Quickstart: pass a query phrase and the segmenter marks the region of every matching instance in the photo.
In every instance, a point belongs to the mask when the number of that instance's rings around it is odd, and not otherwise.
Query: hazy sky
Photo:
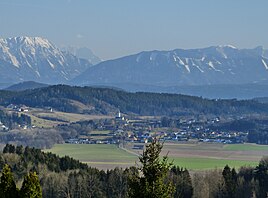
[[[231,44],[241,48],[251,48],[262,45],[264,48],[268,48],[268,0],[0,0],[0,25],[1,29],[0,34],[2,38],[25,35],[30,36],[39,36],[47,38],[60,47],[67,46],[74,46],[87,47],[91,49],[100,57],[105,60],[135,53],[142,51],[155,49],[162,50],[166,50],[178,48],[197,48],[215,45]]]

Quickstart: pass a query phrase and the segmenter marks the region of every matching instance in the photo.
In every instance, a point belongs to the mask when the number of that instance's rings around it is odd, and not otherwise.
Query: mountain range
[[[268,96],[268,51],[261,47],[257,47],[253,49],[239,49],[231,45],[215,46],[198,49],[178,49],[167,51],[146,51],[112,60],[102,61],[87,48],[60,49],[45,38],[37,37],[13,37],[15,38],[0,39],[0,85],[7,87],[9,85],[26,81],[33,81],[46,84],[65,84],[85,86],[117,87],[129,91],[139,91],[181,93],[206,97],[222,97],[226,98],[235,97],[240,94],[243,98]]]
[[[130,84],[167,87],[171,86],[208,85],[231,84],[239,84],[262,83],[267,84],[268,76],[268,60],[267,51],[260,47],[253,49],[238,49],[230,45],[226,46],[218,46],[205,48],[188,50],[178,49],[170,51],[154,51],[144,52],[113,60],[105,61],[88,69],[72,81],[76,84],[90,85],[95,84],[107,84],[111,85]]]
[[[0,83],[10,84],[25,81],[35,81],[50,84],[66,83],[67,82],[75,77],[80,74],[92,65],[88,60],[78,58],[72,54],[66,51],[62,51],[48,40],[40,37],[13,37],[15,38],[0,39]]]

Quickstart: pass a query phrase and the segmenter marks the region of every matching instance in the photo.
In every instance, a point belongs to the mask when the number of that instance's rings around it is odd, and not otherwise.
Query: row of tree
[[[210,126],[210,128],[214,130],[227,131],[237,131],[246,132],[248,133],[246,141],[252,143],[268,145],[268,121],[266,117],[262,118],[262,117],[257,118],[253,119],[248,119],[246,118],[224,123],[220,123]]]
[[[8,144],[3,148],[3,153],[15,154],[19,155],[19,163],[23,166],[19,168],[23,168],[27,169],[27,163],[31,163],[33,167],[33,169],[37,169],[39,164],[46,165],[49,171],[58,172],[70,170],[81,169],[81,170],[88,169],[90,168],[85,164],[78,161],[68,156],[60,157],[50,152],[44,152],[39,149],[31,148],[27,146],[25,148],[22,146],[16,146],[9,144]],[[4,158],[0,159],[0,167],[1,167],[1,165],[5,164]],[[15,171],[18,167],[17,165],[14,167]]]
[[[215,170],[198,173],[194,173],[191,177],[187,169],[174,166],[168,160],[168,156],[160,157],[160,153],[163,145],[153,138],[152,143],[148,144],[142,155],[139,158],[140,162],[140,166],[136,167],[130,167],[125,169],[119,168],[105,171],[92,168],[73,159],[68,157],[61,158],[51,153],[43,153],[41,150],[28,147],[24,148],[20,146],[6,145],[0,159],[0,168],[4,170],[6,166],[5,164],[9,164],[14,174],[14,178],[15,182],[19,183],[27,172],[38,172],[43,197],[70,197],[74,198],[89,197],[110,197],[114,198],[121,197],[143,197],[154,198],[179,197],[183,198],[198,197],[220,197],[224,198],[257,197],[266,197],[268,192],[268,158],[263,158],[257,167],[241,167],[238,172],[233,168],[231,169],[227,164],[223,170]]]
[[[7,144],[7,143],[11,144],[27,146],[27,145],[33,147],[45,149],[46,148],[50,148],[55,144],[59,143],[63,143],[63,139],[59,131],[55,129],[48,129],[33,128],[29,129],[20,130],[22,129],[16,129],[12,130],[7,133],[3,132],[1,133],[0,131],[0,142],[3,143]]]
[[[268,126],[267,128],[256,130],[258,129],[252,130],[250,131],[248,135],[248,142],[260,144],[268,145]]]

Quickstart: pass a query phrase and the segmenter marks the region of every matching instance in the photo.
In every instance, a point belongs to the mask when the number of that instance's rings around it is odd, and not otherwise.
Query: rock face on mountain
[[[163,86],[205,85],[232,84],[267,83],[268,77],[268,59],[267,52],[261,46],[254,49],[238,49],[232,46],[228,45],[226,46],[218,46],[201,49],[196,49],[188,50],[178,49],[170,51],[155,51],[145,52],[113,60],[105,61],[97,65],[91,67],[79,76],[74,79],[72,83],[83,85],[113,85],[117,86],[121,84]]]
[[[0,39],[0,83],[13,83],[25,81],[34,81],[51,84],[64,83],[80,74],[92,65],[89,61],[80,59],[68,52],[63,52],[53,44],[46,39],[39,37],[13,37],[15,38]]]

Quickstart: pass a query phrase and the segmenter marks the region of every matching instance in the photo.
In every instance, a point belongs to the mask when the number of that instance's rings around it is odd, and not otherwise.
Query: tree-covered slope
[[[23,104],[32,107],[51,107],[58,110],[68,112],[79,112],[96,114],[105,114],[114,113],[119,110],[125,113],[144,115],[172,115],[195,114],[237,114],[260,113],[268,113],[268,106],[252,100],[247,100],[239,101],[234,99],[230,100],[211,100],[198,97],[174,94],[156,93],[143,93],[145,92],[132,93],[105,88],[79,87],[73,87],[65,85],[56,85],[38,89],[17,92],[5,91],[0,91],[0,105],[6,106],[10,104]]]

